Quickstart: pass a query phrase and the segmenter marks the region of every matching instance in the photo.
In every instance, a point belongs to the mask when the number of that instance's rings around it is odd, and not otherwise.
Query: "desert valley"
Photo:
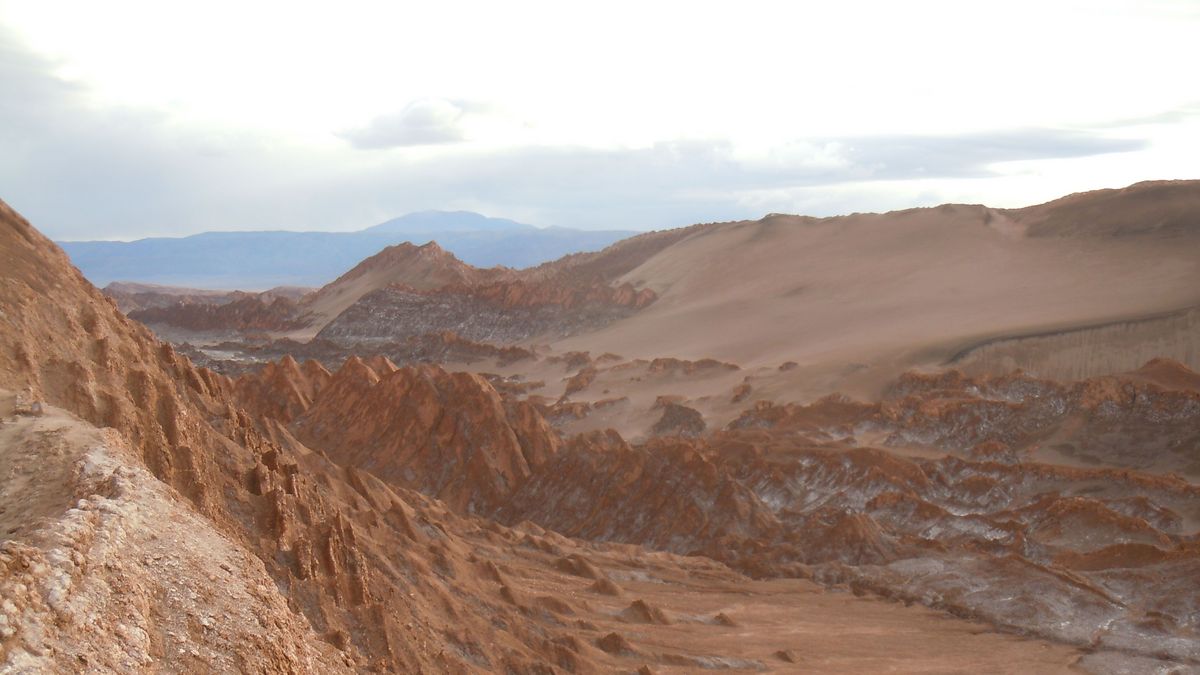
[[[863,672],[1186,673],[1200,666],[1200,181],[1160,181],[1082,193],[1017,210],[963,204],[822,218],[778,214],[646,233],[530,267],[475,267],[434,242],[389,244],[320,287],[238,292],[123,282],[94,288],[61,249],[5,204],[0,214],[0,672],[508,672],[512,673]]]

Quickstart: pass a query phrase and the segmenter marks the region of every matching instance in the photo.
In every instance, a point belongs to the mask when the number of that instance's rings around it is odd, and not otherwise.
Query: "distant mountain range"
[[[518,268],[536,265],[575,252],[597,250],[637,233],[632,231],[592,231],[553,227],[543,228],[465,211],[428,211],[409,214],[357,232],[302,232],[278,231],[208,232],[180,238],[149,238],[129,242],[109,241],[74,241],[58,242],[93,285],[103,286],[117,280],[200,288],[257,290],[280,286],[321,286],[385,247],[407,241],[419,244],[434,241],[463,261],[478,267],[504,266]]]

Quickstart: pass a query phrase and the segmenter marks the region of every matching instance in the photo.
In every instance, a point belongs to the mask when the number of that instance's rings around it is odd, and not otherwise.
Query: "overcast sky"
[[[0,0],[0,195],[44,231],[59,239],[110,239],[236,229],[358,229],[418,209],[466,209],[543,226],[652,229],[786,212],[822,215],[958,202],[1020,207],[1077,191],[1163,178],[1200,178],[1200,2],[742,2],[224,2]]]

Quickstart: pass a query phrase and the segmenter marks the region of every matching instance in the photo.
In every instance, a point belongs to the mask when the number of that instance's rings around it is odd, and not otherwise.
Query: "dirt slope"
[[[1200,305],[1200,181],[1171,184],[1140,184],[1123,190],[1087,193],[1026,210],[1005,211],[962,205],[821,219],[774,215],[758,221],[715,225],[691,232],[621,276],[619,281],[655,291],[659,298],[648,308],[598,331],[556,343],[560,350],[612,351],[632,358],[663,354],[662,336],[671,335],[671,355],[687,358],[713,357],[750,367],[796,360],[804,373],[854,371],[855,377],[877,386],[910,366],[938,364],[970,345],[998,336],[1051,331],[1157,314]],[[1140,363],[1120,363],[1119,371],[1136,367]],[[1166,353],[1157,355],[1186,359],[1188,354]]]

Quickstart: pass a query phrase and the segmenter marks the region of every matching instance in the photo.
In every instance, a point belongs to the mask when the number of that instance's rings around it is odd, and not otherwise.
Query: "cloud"
[[[96,109],[89,105],[85,89],[53,76],[54,64],[14,46],[18,43],[0,29],[0,89],[6,93],[0,104],[0,143],[6,149],[0,161],[0,185],[4,185],[3,199],[15,201],[13,205],[43,218],[37,225],[49,228],[75,220],[93,224],[119,200],[138,204],[140,208],[151,214],[167,183],[189,179],[190,168],[162,148],[161,118],[145,111],[114,109]],[[163,204],[162,217],[180,204]]]
[[[337,134],[358,149],[379,149],[409,146],[455,143],[465,139],[460,123],[465,114],[476,107],[439,99],[425,99],[412,102],[399,112],[378,116],[362,127]]]
[[[397,159],[384,170],[363,173],[340,185],[324,184],[320,189],[332,195],[346,190],[378,203],[381,197],[418,208],[463,207],[501,214],[534,211],[541,217],[530,219],[534,224],[641,229],[669,227],[698,222],[747,218],[762,214],[743,198],[745,192],[913,180],[974,178],[996,175],[991,165],[1010,161],[1080,157],[1134,150],[1145,146],[1142,140],[1112,139],[1068,131],[1030,130],[945,137],[903,136],[826,139],[800,142],[762,158],[744,158],[728,139],[661,142],[644,148],[593,148],[577,146],[529,146],[484,153],[467,148],[417,160]]]
[[[990,166],[1004,162],[1074,158],[1140,150],[1150,146],[1145,139],[1113,138],[1085,131],[1035,128],[940,136],[922,135],[909,136],[899,135],[836,139],[846,148],[853,167],[866,173],[861,178],[885,180],[932,177],[971,177],[987,174]]]
[[[1194,101],[1177,108],[1143,116],[1123,118],[1106,122],[1098,126],[1106,128],[1115,128],[1162,124],[1176,124],[1193,120],[1200,117],[1200,101]]]
[[[66,240],[185,234],[202,230],[255,229],[358,229],[413,210],[465,208],[542,225],[644,229],[760,216],[762,203],[744,198],[748,194],[784,194],[790,190],[890,182],[891,195],[906,181],[921,182],[923,192],[933,180],[978,179],[996,175],[996,165],[1012,161],[1075,158],[1140,150],[1147,141],[1079,130],[1023,129],[952,135],[901,135],[799,139],[750,153],[728,139],[674,140],[629,149],[546,144],[486,151],[463,140],[462,118],[490,112],[470,102],[425,99],[343,135],[349,145],[315,148],[295,145],[266,133],[183,123],[168,112],[95,106],[86,89],[55,77],[55,64],[32,54],[0,30],[0,144],[0,195],[52,236]],[[418,144],[441,143],[433,151],[420,153],[365,153],[360,150]]]

